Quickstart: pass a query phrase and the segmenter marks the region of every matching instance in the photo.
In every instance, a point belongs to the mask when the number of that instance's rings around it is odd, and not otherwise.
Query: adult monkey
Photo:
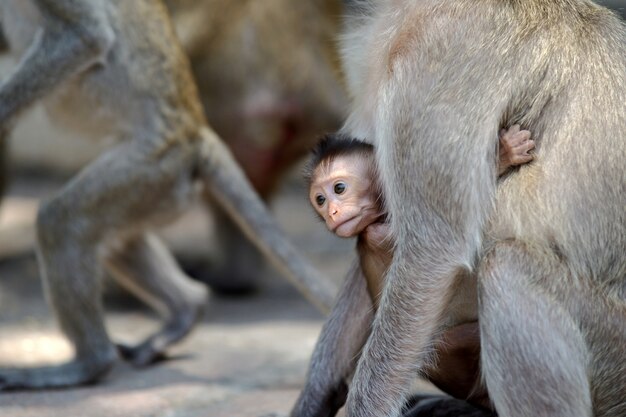
[[[93,381],[108,371],[119,355],[104,329],[99,288],[102,261],[106,263],[119,281],[168,316],[165,326],[138,347],[121,349],[123,354],[135,364],[148,364],[169,345],[189,333],[207,297],[204,288],[185,277],[160,241],[146,230],[179,214],[190,201],[199,181],[218,199],[274,261],[294,278],[293,282],[313,301],[324,307],[333,295],[314,270],[298,254],[276,226],[225,147],[206,124],[187,62],[175,36],[164,6],[157,0],[116,1],[54,0],[5,0],[0,5],[3,28],[12,51],[22,57],[15,71],[0,86],[0,126],[5,127],[36,100],[45,98],[55,120],[63,121],[90,134],[114,132],[122,141],[81,172],[57,195],[42,205],[38,215],[38,253],[47,294],[65,333],[75,347],[75,358],[67,364],[50,367],[0,370],[0,388],[38,388],[74,385]]]
[[[354,101],[353,110],[343,130],[349,135],[373,140],[397,247],[371,333],[361,324],[366,311],[354,303],[335,307],[315,349],[307,383],[292,413],[293,417],[329,416],[345,398],[345,383],[353,369],[349,360],[367,338],[347,399],[348,417],[398,416],[411,379],[429,358],[427,349],[445,327],[449,302],[463,279],[475,279],[478,285],[482,370],[492,402],[500,416],[620,416],[626,414],[626,225],[623,161],[626,155],[626,31],[622,21],[602,7],[585,0],[533,0],[397,1],[366,2],[345,37],[345,65]],[[537,144],[536,160],[503,180],[496,190],[494,155],[498,128],[517,122],[532,132]],[[351,279],[341,293],[361,291]]]
[[[340,30],[341,0],[242,0],[234,1],[212,0],[166,0],[166,4],[171,11],[174,24],[184,49],[189,57],[207,119],[216,132],[225,142],[261,197],[270,201],[282,179],[315,143],[319,135],[339,128],[346,115],[347,97],[340,68],[336,36]],[[206,280],[213,289],[225,292],[241,292],[256,288],[260,260],[257,251],[247,242],[222,211],[217,211],[214,223],[220,244],[210,260],[210,268],[197,269],[197,262],[183,264],[192,268],[195,276]]]

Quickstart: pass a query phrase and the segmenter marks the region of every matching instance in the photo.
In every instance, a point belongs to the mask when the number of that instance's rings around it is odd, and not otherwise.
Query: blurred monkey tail
[[[295,248],[275,221],[226,146],[214,132],[208,128],[204,128],[201,132],[202,143],[196,168],[197,175],[207,189],[255,245],[289,280],[307,299],[323,312],[327,313],[332,305],[336,290],[328,279],[305,259]]]

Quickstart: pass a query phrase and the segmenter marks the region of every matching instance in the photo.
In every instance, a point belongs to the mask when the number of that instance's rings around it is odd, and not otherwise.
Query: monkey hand
[[[507,130],[503,129],[500,133],[500,139],[498,169],[498,175],[505,173],[509,168],[527,163],[534,159],[534,156],[528,152],[535,148],[535,143],[531,138],[531,133],[527,130],[520,130],[520,125],[514,125]]]

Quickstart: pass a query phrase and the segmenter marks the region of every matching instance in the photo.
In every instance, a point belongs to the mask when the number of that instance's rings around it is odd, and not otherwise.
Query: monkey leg
[[[75,347],[75,359],[64,364],[32,368],[18,368],[0,369],[0,390],[25,389],[37,389],[51,387],[62,387],[90,383],[105,375],[118,357],[116,351],[109,341],[103,321],[99,287],[100,271],[89,266],[97,263],[95,253],[71,253],[64,260],[73,263],[74,271],[69,271],[66,267],[67,279],[52,279],[44,280],[44,287],[47,297],[53,305],[63,331],[70,339]],[[58,244],[65,246],[64,250],[71,251],[71,248],[59,239]]]
[[[215,293],[229,295],[244,295],[254,293],[259,287],[259,279],[258,275],[263,266],[263,259],[259,251],[232,221],[228,216],[206,192],[204,198],[211,204],[211,215],[214,216],[215,238],[219,243],[211,259],[187,262],[183,258],[181,263],[186,271],[195,278],[207,284]]]
[[[306,384],[290,414],[291,417],[334,417],[346,400],[348,392],[348,379],[352,376],[362,347],[369,334],[369,330],[373,319],[373,303],[367,290],[366,280],[362,273],[359,263],[355,262],[346,278],[337,300],[315,346],[308,372]]]
[[[206,189],[214,197],[248,237],[254,242],[257,247],[301,292],[305,297],[324,312],[329,310],[335,297],[335,292],[330,282],[322,278],[318,270],[309,263],[289,241],[272,217],[261,199],[255,191],[228,149],[210,129],[202,129],[202,145],[199,150],[198,167],[199,178],[203,180]]]
[[[100,254],[106,240],[124,233],[136,233],[144,228],[171,217],[189,203],[193,189],[189,167],[193,166],[194,147],[172,147],[160,158],[154,156],[153,147],[143,142],[126,142],[105,153],[68,183],[62,192],[41,206],[37,219],[38,253],[46,295],[54,310],[63,332],[74,346],[75,358],[67,364],[42,368],[0,371],[0,388],[38,388],[77,385],[91,382],[105,374],[117,358],[117,350],[110,341],[104,325],[101,303],[101,273]]]
[[[210,283],[211,287],[222,294],[243,294],[253,292],[260,287],[258,273],[263,268],[263,259],[257,248],[242,234],[240,230],[224,213],[217,214],[216,234],[220,241],[220,253],[218,257],[213,279]]]
[[[531,253],[524,244],[517,242],[501,242],[483,260],[479,272],[481,351],[482,368],[489,394],[499,415],[503,417],[560,416],[592,416],[592,410],[588,372],[589,358],[582,332],[563,306],[552,296],[540,289],[538,282],[544,280],[557,283],[567,281],[565,269],[556,261],[549,261],[546,254]]]
[[[106,258],[106,263],[113,277],[122,285],[166,317],[166,323],[158,332],[136,347],[118,346],[121,356],[138,366],[150,364],[162,355],[166,347],[181,339],[188,334],[201,315],[208,298],[208,292],[205,286],[192,280],[182,272],[171,254],[159,239],[152,234],[144,233],[126,240],[120,245],[115,246]]]

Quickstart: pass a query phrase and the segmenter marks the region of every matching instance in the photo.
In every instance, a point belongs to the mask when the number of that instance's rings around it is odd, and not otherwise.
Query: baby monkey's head
[[[329,230],[341,237],[353,237],[359,235],[366,227],[380,219],[382,215],[382,204],[375,166],[373,146],[357,139],[337,134],[332,134],[324,137],[312,151],[312,156],[305,172],[305,177],[309,186],[309,199],[316,212],[325,222]]]

